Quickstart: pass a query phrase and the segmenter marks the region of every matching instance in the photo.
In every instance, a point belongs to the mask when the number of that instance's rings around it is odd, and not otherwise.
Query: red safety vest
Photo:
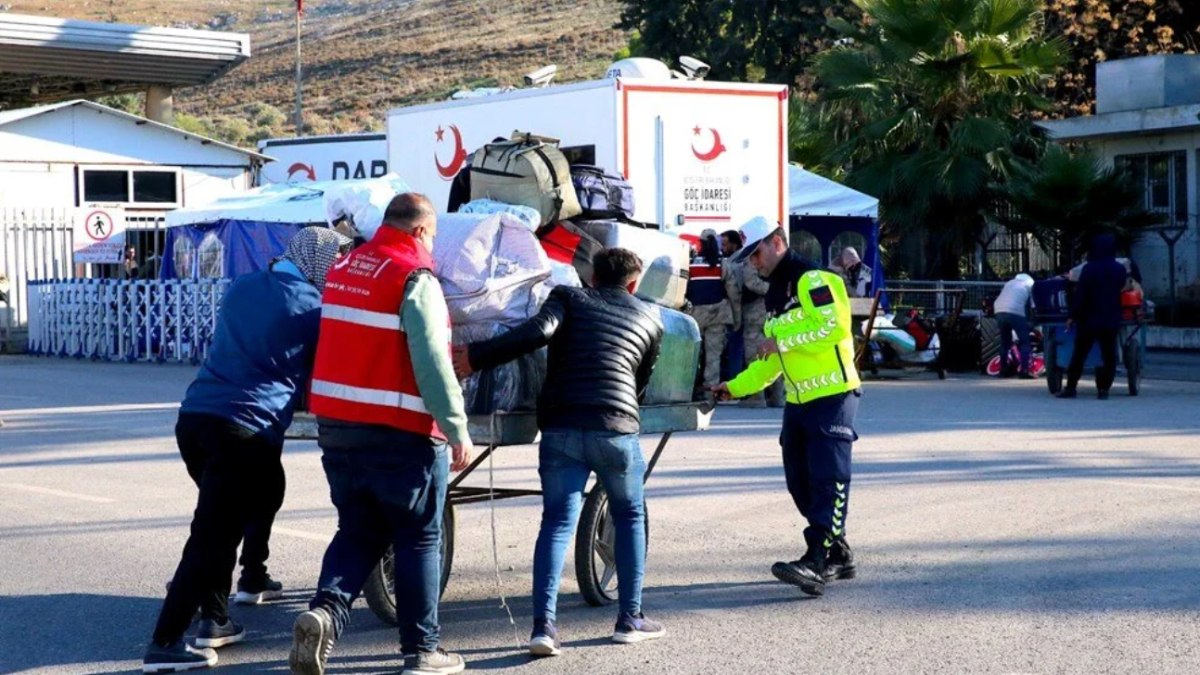
[[[416,383],[411,357],[401,324],[400,311],[408,278],[414,271],[433,268],[433,260],[424,246],[409,234],[384,225],[368,243],[355,250],[331,269],[326,281],[309,408],[316,416],[356,423],[382,425],[433,437],[442,440],[446,438],[425,406]]]

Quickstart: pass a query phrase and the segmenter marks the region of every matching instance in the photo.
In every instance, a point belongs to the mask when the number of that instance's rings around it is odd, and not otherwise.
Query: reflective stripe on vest
[[[322,319],[331,319],[363,326],[390,330],[403,331],[399,314],[372,311],[341,305],[327,304],[322,306]]]
[[[421,397],[411,395],[398,392],[360,387],[320,380],[312,380],[312,393],[319,395],[346,401],[391,407],[395,407],[423,414],[429,414]]]

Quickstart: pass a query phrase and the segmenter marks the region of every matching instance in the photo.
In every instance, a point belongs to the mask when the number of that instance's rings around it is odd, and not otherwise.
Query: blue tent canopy
[[[165,279],[232,278],[264,269],[270,261],[283,253],[288,242],[296,232],[307,224],[264,222],[225,219],[213,222],[168,228],[160,277]]]

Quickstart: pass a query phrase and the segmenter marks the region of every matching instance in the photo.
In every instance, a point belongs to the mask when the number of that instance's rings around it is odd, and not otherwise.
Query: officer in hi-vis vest
[[[788,489],[809,526],[803,531],[807,550],[799,560],[775,563],[771,572],[781,581],[795,585],[809,595],[822,596],[827,580],[854,578],[855,570],[852,553],[844,535],[851,473],[851,448],[857,437],[854,426],[861,384],[855,366],[849,302],[844,284],[838,275],[818,269],[789,247],[781,227],[758,216],[741,227],[746,246],[737,255],[748,260],[770,284],[765,304],[771,317],[764,326],[765,340],[755,359],[737,378],[712,388],[718,398],[740,398],[759,392],[783,376],[787,399],[781,437],[783,461]]]

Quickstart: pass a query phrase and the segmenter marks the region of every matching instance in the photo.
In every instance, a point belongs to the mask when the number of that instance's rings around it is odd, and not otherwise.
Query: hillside
[[[519,85],[523,74],[550,63],[559,65],[558,82],[599,77],[627,40],[614,26],[620,13],[620,0],[306,0],[303,30],[305,120],[310,134],[381,129],[389,107],[443,99],[461,87]],[[130,23],[249,32],[252,58],[210,86],[181,90],[176,97],[180,125],[246,144],[268,135],[291,135],[294,104],[295,25],[293,0],[192,0],[186,3],[155,0],[9,0],[0,6],[19,13]]]

